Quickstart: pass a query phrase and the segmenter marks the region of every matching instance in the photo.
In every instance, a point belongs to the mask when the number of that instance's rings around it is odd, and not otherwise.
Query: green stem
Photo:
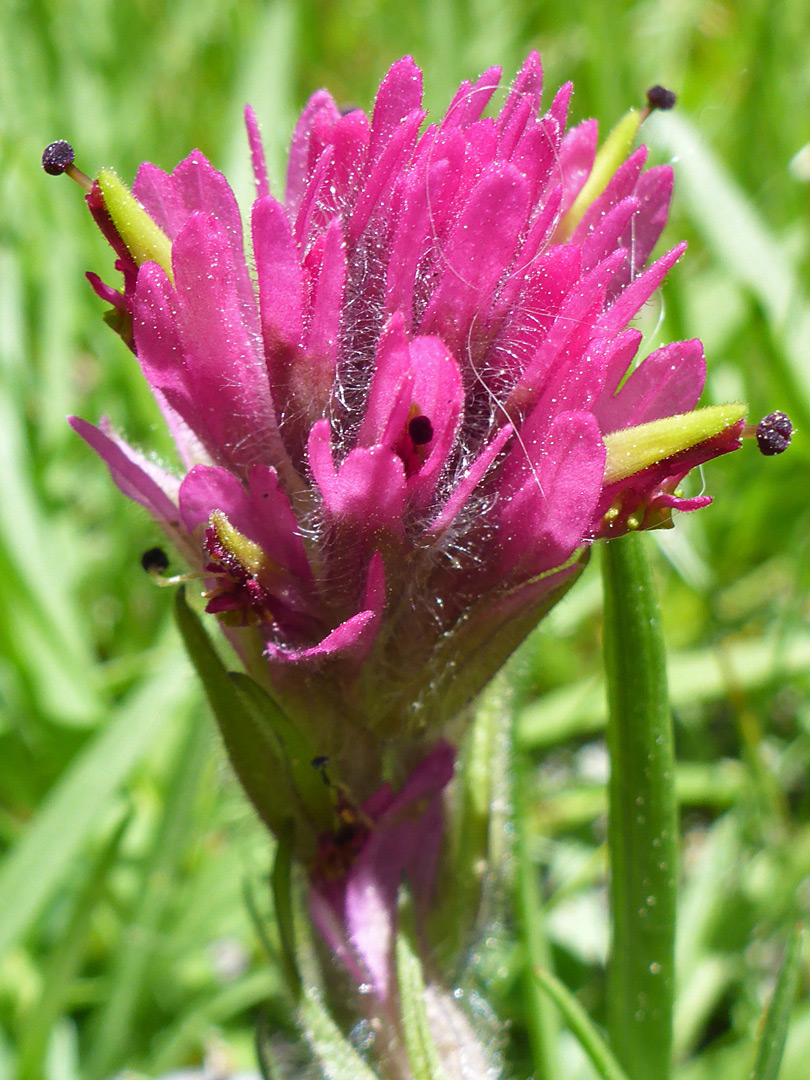
[[[670,1075],[671,1063],[677,871],[676,860],[677,807],[675,794],[673,741],[668,703],[664,645],[651,570],[643,546],[646,541],[642,535],[632,535],[605,544],[603,563],[605,610],[604,646],[609,712],[607,736],[611,763],[608,838],[611,872],[612,947],[608,978],[608,1018],[612,1047],[632,1080],[666,1080]]]

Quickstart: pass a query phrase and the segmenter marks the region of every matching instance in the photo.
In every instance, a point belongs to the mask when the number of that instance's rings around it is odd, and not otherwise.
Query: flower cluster
[[[405,875],[417,911],[428,903],[442,838],[442,794],[453,773],[457,718],[533,626],[574,581],[594,540],[669,523],[673,509],[694,510],[711,500],[679,494],[678,484],[693,466],[739,446],[745,407],[732,404],[693,412],[704,383],[704,357],[698,340],[665,345],[638,362],[643,334],[631,324],[684,249],[680,245],[647,266],[667,217],[673,179],[669,167],[645,168],[645,147],[630,152],[642,115],[630,112],[598,151],[595,121],[567,129],[570,83],[540,113],[542,66],[531,53],[494,115],[485,115],[501,79],[498,68],[462,85],[439,122],[425,126],[420,71],[409,57],[394,64],[379,89],[372,114],[342,110],[321,90],[306,105],[293,135],[284,201],[271,196],[258,126],[250,108],[245,113],[256,187],[247,257],[241,213],[226,179],[196,150],[170,174],[142,164],[130,193],[109,169],[91,181],[76,169],[68,143],[53,143],[42,160],[47,172],[67,172],[85,186],[89,208],[117,254],[124,287],[119,291],[88,275],[98,295],[112,306],[107,317],[136,355],[176,442],[180,475],[127,444],[107,423],[70,422],[104,460],[120,490],[146,508],[182,553],[254,683],[234,684],[234,714],[218,715],[236,769],[268,826],[277,830],[290,815],[297,823],[296,854],[308,863],[312,918],[358,983],[368,983],[383,1013],[389,1010],[398,889]],[[789,440],[789,421],[775,413],[757,437],[774,454]],[[672,95],[654,87],[649,107],[671,107]],[[158,550],[144,564],[162,572],[166,560]],[[239,686],[263,717],[245,713]]]
[[[144,163],[129,195],[114,175],[102,169],[87,198],[118,254],[125,285],[120,293],[89,275],[99,295],[110,302],[174,435],[183,466],[182,480],[127,445],[107,426],[72,420],[77,430],[106,461],[118,485],[157,518],[193,568],[207,577],[208,610],[218,613],[236,647],[296,722],[309,726],[344,778],[372,794],[357,751],[387,742],[406,748],[441,730],[477,692],[575,575],[592,540],[666,522],[673,508],[692,510],[710,500],[679,497],[676,486],[692,466],[739,444],[741,407],[666,420],[694,408],[705,378],[700,342],[666,344],[632,370],[643,335],[629,325],[684,249],[680,245],[644,269],[667,217],[673,177],[668,166],[646,169],[643,146],[616,167],[598,159],[595,121],[565,130],[572,86],[565,85],[541,114],[541,65],[532,53],[494,116],[482,116],[499,84],[498,68],[462,85],[439,122],[424,127],[421,72],[409,57],[394,64],[379,89],[370,120],[359,108],[343,113],[323,90],[310,99],[293,134],[284,202],[271,196],[256,119],[246,111],[257,195],[249,222],[252,256],[246,260],[240,211],[225,178],[196,150],[170,174]]]

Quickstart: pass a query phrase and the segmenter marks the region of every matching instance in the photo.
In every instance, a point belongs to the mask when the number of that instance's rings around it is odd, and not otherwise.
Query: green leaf
[[[343,1035],[326,1009],[315,991],[307,991],[302,999],[300,1010],[302,1023],[308,1042],[319,1061],[324,1074],[328,1080],[379,1080],[375,1074]]]
[[[0,632],[9,634],[1,649],[25,668],[30,665],[35,679],[33,693],[44,711],[66,722],[86,726],[97,722],[104,714],[104,703],[99,694],[97,672],[88,640],[87,623],[79,606],[69,594],[62,560],[53,558],[54,527],[37,500],[38,487],[37,468],[26,441],[25,403],[16,400],[0,379],[0,465],[3,477],[3,511],[0,517],[0,556],[3,568],[3,606],[8,628],[0,624]],[[3,303],[0,317],[4,323],[11,314]],[[8,282],[0,278],[0,296]]]
[[[199,619],[186,602],[182,587],[176,595],[175,612],[178,626],[190,657],[201,679],[236,775],[261,818],[273,833],[278,833],[289,816],[294,797],[283,752],[270,726],[257,721],[256,712],[247,705],[243,694],[238,693]]]
[[[777,1080],[787,1037],[791,1010],[795,999],[800,975],[803,932],[802,926],[796,926],[788,939],[784,958],[764,1021],[753,1070],[750,1075],[750,1080]]]
[[[316,752],[301,731],[283,712],[268,694],[250,677],[241,673],[229,673],[229,679],[236,688],[243,703],[254,719],[256,725],[267,730],[274,742],[281,747],[292,783],[302,802],[304,813],[317,833],[330,827],[334,819],[334,810],[328,787],[324,782],[321,774],[312,764]]]
[[[541,968],[534,968],[534,977],[539,985],[557,1006],[565,1019],[572,1033],[577,1038],[602,1080],[629,1080],[628,1075],[622,1069],[602,1036],[598,1031],[581,1005],[571,992],[549,972]]]
[[[663,1080],[670,1075],[674,1000],[674,958],[677,878],[676,857],[677,816],[674,753],[668,701],[664,644],[651,569],[644,550],[645,536],[630,535],[604,545],[602,565],[605,601],[604,648],[609,710],[607,737],[610,760],[608,844],[610,861],[612,942],[608,979],[608,1025],[614,1050],[632,1080]]]
[[[287,983],[296,1002],[301,995],[301,978],[298,966],[296,944],[291,872],[294,835],[294,822],[288,818],[279,834],[272,874],[272,889],[277,922],[282,950],[282,962]]]
[[[722,955],[715,950],[717,928],[722,924],[729,893],[737,886],[737,878],[745,864],[741,836],[741,825],[737,814],[726,814],[715,822],[703,839],[699,851],[691,858],[690,869],[680,896],[676,948],[676,967],[678,990],[674,1018],[674,1056],[677,1061],[685,1059],[705,1030],[708,1022],[736,977],[737,959],[734,953]],[[715,771],[708,779],[716,788],[721,785]],[[750,785],[750,777],[745,772],[744,783]]]
[[[425,985],[421,964],[402,927],[397,934],[396,947],[397,974],[400,996],[400,1010],[404,1040],[413,1080],[445,1080],[445,1075],[429,1022],[424,1002]]]

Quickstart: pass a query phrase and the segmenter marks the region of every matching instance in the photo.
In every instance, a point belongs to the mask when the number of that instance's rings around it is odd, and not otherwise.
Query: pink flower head
[[[284,201],[271,195],[256,120],[248,108],[247,125],[256,184],[246,259],[242,219],[228,182],[196,150],[170,174],[144,163],[132,188],[139,207],[109,174],[100,175],[87,200],[118,254],[125,285],[121,294],[91,278],[98,294],[111,303],[173,433],[182,463],[181,475],[164,471],[108,429],[73,420],[75,427],[107,463],[118,486],[156,517],[206,583],[209,610],[218,614],[244,656],[264,655],[263,677],[272,693],[366,800],[376,787],[357,747],[410,745],[435,735],[475,694],[575,576],[593,539],[666,522],[673,508],[693,510],[710,499],[680,497],[676,487],[691,467],[739,445],[742,411],[733,409],[672,444],[667,419],[693,410],[704,383],[704,354],[698,340],[665,345],[633,368],[643,335],[629,325],[684,249],[680,245],[646,266],[667,217],[673,175],[668,166],[646,169],[642,146],[601,179],[595,121],[565,130],[571,85],[564,86],[541,113],[541,61],[531,53],[495,116],[483,116],[500,80],[497,68],[462,86],[439,121],[425,126],[421,72],[409,56],[392,65],[378,92],[372,113],[340,111],[324,90],[311,97],[293,133]]]

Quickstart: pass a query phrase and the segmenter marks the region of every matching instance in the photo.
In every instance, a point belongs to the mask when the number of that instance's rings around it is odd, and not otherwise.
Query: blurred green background
[[[111,253],[89,220],[78,188],[40,172],[40,150],[54,138],[70,139],[85,172],[107,163],[130,181],[144,158],[168,169],[196,145],[230,176],[244,205],[251,189],[241,110],[249,100],[260,117],[277,189],[293,118],[313,89],[326,85],[340,102],[367,106],[390,61],[410,51],[425,70],[428,105],[439,111],[461,79],[499,62],[510,79],[530,46],[542,50],[549,88],[574,79],[573,120],[595,115],[606,129],[655,82],[677,90],[677,112],[654,117],[643,131],[655,160],[675,163],[677,199],[665,241],[689,238],[691,248],[646,316],[650,347],[676,338],[703,337],[710,367],[705,402],[745,398],[756,417],[780,407],[800,428],[790,454],[766,461],[750,446],[704,470],[714,506],[653,539],[669,644],[685,837],[676,1042],[680,1080],[747,1075],[754,1035],[788,925],[810,906],[810,689],[808,443],[810,424],[810,92],[810,9],[805,0],[649,0],[645,2],[426,0],[407,7],[376,0],[130,0],[6,0],[0,8],[0,988],[0,1079],[99,1080],[125,1068],[146,1076],[204,1061],[228,1069],[251,1068],[255,1018],[282,1030],[290,1023],[279,981],[265,962],[242,896],[248,882],[264,915],[267,845],[228,771],[170,619],[171,596],[142,575],[138,556],[160,539],[156,528],[114,489],[103,466],[67,427],[65,414],[108,415],[139,444],[165,454],[168,447],[132,357],[104,324],[83,270],[114,280]],[[596,558],[584,578],[526,646],[519,739],[533,766],[532,848],[545,897],[556,968],[598,1020],[603,1013],[605,918],[600,585]],[[500,1016],[511,1021],[514,1076],[526,1076],[520,982],[523,948],[505,920],[470,962]],[[782,1080],[806,1080],[810,1040],[810,1001],[796,1006]],[[565,1080],[593,1076],[571,1039],[563,1041]]]

